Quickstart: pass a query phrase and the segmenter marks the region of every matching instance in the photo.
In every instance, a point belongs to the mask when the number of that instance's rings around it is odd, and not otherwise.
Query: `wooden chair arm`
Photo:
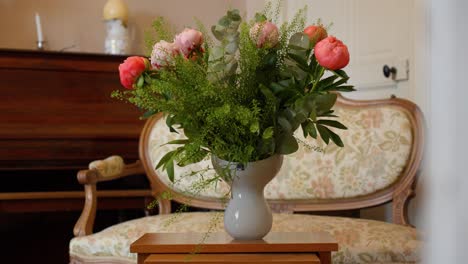
[[[128,176],[142,174],[146,173],[140,161],[126,165],[121,157],[117,156],[112,156],[104,160],[100,160],[91,162],[88,170],[82,170],[78,172],[77,178],[80,183],[84,185],[85,197],[85,202],[83,210],[79,218],[74,227],[73,232],[75,236],[83,236],[92,234],[96,214],[97,204],[97,198],[96,183],[104,181],[108,181],[121,178]]]

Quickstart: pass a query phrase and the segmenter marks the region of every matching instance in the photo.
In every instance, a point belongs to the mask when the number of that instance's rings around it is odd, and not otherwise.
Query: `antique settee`
[[[407,214],[408,201],[413,197],[422,159],[424,135],[422,114],[415,104],[407,100],[392,98],[383,100],[361,101],[350,100],[339,96],[335,109],[340,121],[349,128],[339,132],[346,147],[340,148],[334,145],[325,146],[323,142],[300,138],[302,133],[296,135],[303,143],[299,151],[285,158],[281,171],[265,189],[265,194],[274,212],[273,231],[292,232],[303,232],[319,230],[328,232],[336,238],[339,244],[339,251],[332,254],[333,263],[419,263],[422,242],[416,229],[409,224]],[[78,172],[78,181],[84,185],[86,196],[85,207],[74,229],[75,236],[70,243],[70,263],[136,263],[136,255],[129,252],[130,244],[146,232],[204,232],[223,231],[222,220],[223,198],[228,190],[227,184],[221,181],[198,192],[191,191],[199,175],[187,176],[191,172],[210,167],[209,161],[176,169],[176,180],[173,185],[163,171],[153,169],[170,145],[160,146],[169,141],[183,136],[169,133],[162,116],[158,115],[147,121],[140,138],[140,160],[127,166],[119,156],[113,156],[105,160],[95,161],[90,164],[89,169]],[[153,196],[158,200],[159,214],[117,224],[92,235],[97,202],[96,183],[145,172],[151,183]],[[372,207],[392,202],[392,223],[355,218],[314,215],[308,212],[337,211]],[[171,202],[167,198],[169,192],[172,200],[195,207],[210,209],[202,212],[171,212]],[[317,147],[323,148],[324,152],[317,151]]]

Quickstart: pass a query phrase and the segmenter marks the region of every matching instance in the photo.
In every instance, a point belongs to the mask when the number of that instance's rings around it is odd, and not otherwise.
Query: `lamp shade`
[[[123,0],[108,0],[104,6],[103,13],[103,19],[106,20],[118,19],[123,21],[124,24],[126,24],[128,19],[128,10],[126,5]]]

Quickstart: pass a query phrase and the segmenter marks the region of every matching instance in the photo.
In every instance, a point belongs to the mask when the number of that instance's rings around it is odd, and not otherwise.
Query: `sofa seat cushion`
[[[327,231],[335,237],[339,244],[339,252],[333,252],[333,263],[419,263],[422,243],[417,237],[417,231],[413,228],[378,221],[337,217],[320,216],[300,214],[274,214],[273,226],[272,231],[283,232],[302,232]],[[136,255],[129,252],[129,245],[145,233],[152,232],[212,232],[223,231],[223,212],[194,212],[152,216],[129,221],[115,225],[95,234],[72,239],[70,243],[70,257],[84,261],[92,259],[98,263],[136,263]]]

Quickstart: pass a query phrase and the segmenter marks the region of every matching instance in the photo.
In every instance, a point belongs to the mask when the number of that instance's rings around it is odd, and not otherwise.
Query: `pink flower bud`
[[[270,22],[267,21],[263,22],[259,22],[254,25],[250,30],[250,37],[256,44],[258,48],[271,48],[277,45],[277,44],[279,40],[279,32],[277,26]]]
[[[125,88],[129,89],[133,89],[136,82],[143,72],[149,68],[149,61],[145,58],[137,56],[133,56],[127,58],[123,63],[119,65],[119,74],[121,83]]]
[[[180,50],[184,56],[188,58],[190,54],[197,49],[199,49],[203,43],[203,35],[200,31],[194,30],[196,29],[185,28],[180,34],[176,35],[174,39],[174,43],[180,48]]]
[[[339,40],[332,36],[330,36],[317,43],[314,49],[314,53],[317,60],[320,65],[330,70],[337,70],[345,67],[349,63],[350,57],[347,47],[343,42]]]
[[[178,55],[180,49],[176,44],[167,42],[163,40],[155,44],[152,51],[151,58],[151,64],[154,68],[158,69],[171,65],[174,60],[174,56]]]
[[[312,48],[313,47],[320,41],[324,39],[328,36],[326,29],[321,25],[312,25],[305,28],[304,31],[305,34],[308,35],[309,39],[312,44]]]

